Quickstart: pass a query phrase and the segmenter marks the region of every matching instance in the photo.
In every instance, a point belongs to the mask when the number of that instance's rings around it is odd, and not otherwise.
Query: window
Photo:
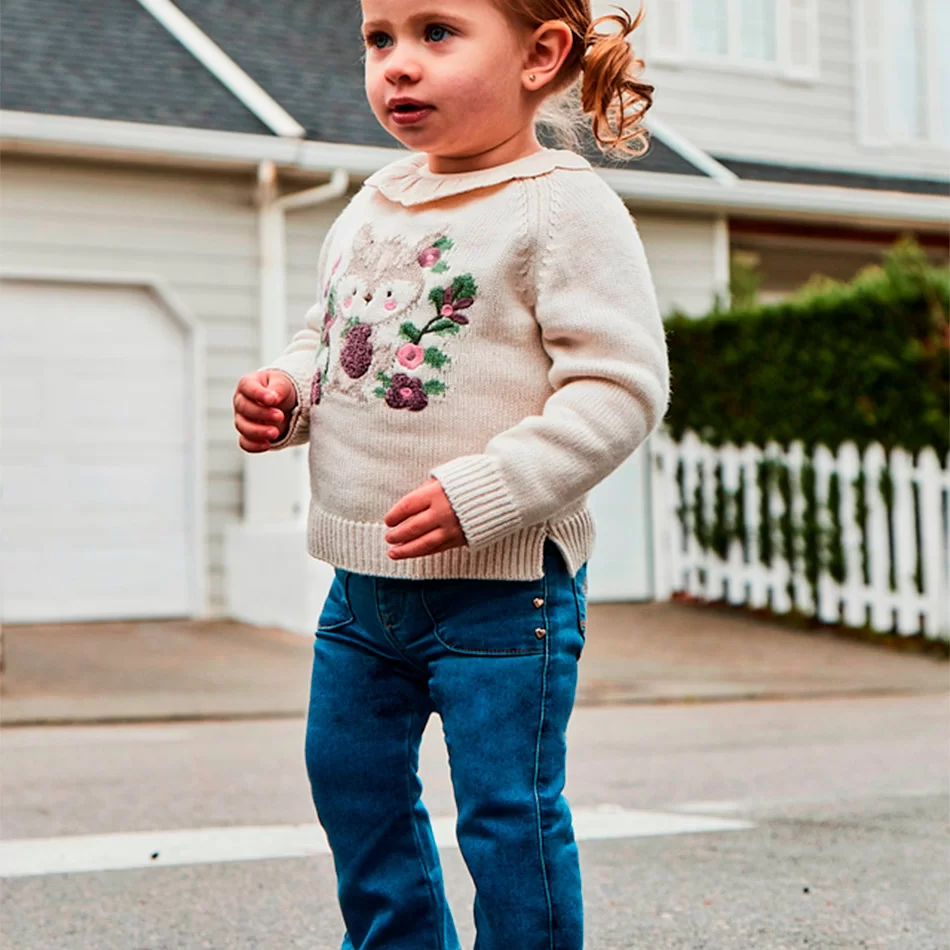
[[[691,51],[697,54],[717,56],[734,60],[775,63],[777,57],[776,0],[695,0],[690,5],[691,32],[690,39]]]
[[[648,28],[652,39],[650,57],[667,62],[689,62],[710,66],[763,71],[781,74],[794,78],[815,79],[818,68],[817,0],[656,0],[653,9],[654,20]]]
[[[861,138],[867,145],[950,144],[950,65],[945,51],[950,47],[950,8],[945,0],[904,0],[900,4],[882,0],[859,0],[857,7],[858,21],[858,42],[856,52],[859,77],[858,98]]]

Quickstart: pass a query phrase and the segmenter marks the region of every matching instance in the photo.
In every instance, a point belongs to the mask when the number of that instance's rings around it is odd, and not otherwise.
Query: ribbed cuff
[[[296,406],[292,411],[288,428],[284,437],[270,444],[270,452],[306,442],[309,437],[309,422],[310,394],[309,387],[304,385],[286,370],[272,366],[265,368],[272,372],[276,371],[281,373],[291,380],[296,390],[297,396]],[[300,431],[306,428],[306,432]]]
[[[475,549],[498,540],[521,527],[522,518],[506,486],[495,461],[487,455],[459,457],[431,470],[430,474],[440,482],[458,518],[469,547]]]

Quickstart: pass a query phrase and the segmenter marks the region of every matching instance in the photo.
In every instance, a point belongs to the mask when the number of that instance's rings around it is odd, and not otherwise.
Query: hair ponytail
[[[634,20],[625,10],[618,8],[619,13],[602,16],[591,23],[584,36],[585,54],[582,67],[581,103],[584,114],[592,115],[592,133],[602,151],[616,151],[630,155],[641,155],[648,147],[647,131],[640,125],[644,115],[652,105],[653,86],[638,79],[636,74],[644,67],[643,61],[637,58],[627,39],[644,18],[642,7]],[[598,27],[605,23],[613,23],[619,28],[616,32],[598,33]]]
[[[644,154],[648,146],[648,132],[639,124],[652,103],[653,86],[638,79],[637,75],[644,65],[635,55],[627,40],[645,16],[642,6],[635,19],[619,6],[617,14],[609,14],[592,21],[590,0],[496,0],[516,21],[532,30],[550,20],[560,20],[572,30],[574,41],[557,78],[551,85],[551,95],[539,110],[538,121],[551,129],[559,143],[575,149],[580,145],[579,130],[590,123],[594,139],[601,151],[632,155]],[[602,33],[597,30],[604,23],[613,23],[619,30]]]

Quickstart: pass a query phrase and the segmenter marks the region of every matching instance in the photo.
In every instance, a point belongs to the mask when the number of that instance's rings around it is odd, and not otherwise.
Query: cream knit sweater
[[[335,221],[322,247],[319,264],[320,295],[306,316],[306,326],[269,368],[284,371],[295,383],[298,398],[287,433],[273,448],[309,443],[311,485],[307,548],[312,556],[353,572],[394,577],[538,579],[543,573],[543,541],[549,537],[559,546],[573,575],[589,557],[595,536],[586,494],[638,448],[665,413],[669,392],[665,338],[648,264],[635,224],[621,200],[580,156],[568,151],[548,150],[483,171],[433,174],[420,153],[401,159],[372,175]],[[396,561],[388,559],[383,518],[395,502],[435,475],[459,518],[468,545],[432,556]]]

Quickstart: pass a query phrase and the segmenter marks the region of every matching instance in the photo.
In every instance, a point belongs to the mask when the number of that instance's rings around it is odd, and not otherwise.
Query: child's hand
[[[432,555],[457,547],[463,547],[466,542],[460,523],[438,479],[430,478],[430,480],[400,500],[385,517],[385,524],[390,528],[385,537],[386,542],[395,546],[389,551],[389,557],[394,560]]]
[[[269,451],[272,442],[279,440],[286,432],[289,415],[297,401],[295,386],[283,372],[262,370],[242,377],[237,386],[233,400],[235,427],[240,434],[239,445],[245,452],[258,453]]]

